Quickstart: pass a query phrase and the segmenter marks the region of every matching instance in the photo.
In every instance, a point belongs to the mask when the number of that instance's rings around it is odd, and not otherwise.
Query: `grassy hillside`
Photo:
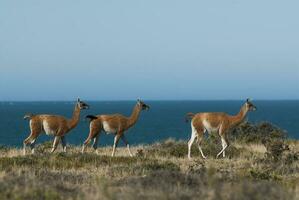
[[[128,199],[226,199],[299,199],[299,142],[285,139],[281,137],[277,139],[269,139],[268,135],[260,139],[264,142],[253,141],[249,143],[244,135],[236,137],[227,151],[228,158],[214,159],[221,146],[216,137],[212,136],[206,139],[202,147],[208,158],[204,161],[200,156],[195,144],[192,152],[193,158],[190,162],[187,158],[187,141],[180,141],[168,140],[157,144],[132,147],[135,156],[130,158],[125,148],[119,148],[115,158],[110,157],[112,147],[100,148],[97,156],[90,147],[85,155],[80,153],[81,147],[74,146],[69,148],[67,153],[60,153],[62,149],[58,149],[56,153],[50,155],[50,142],[38,146],[35,155],[29,155],[23,156],[21,149],[9,148],[4,147],[0,148],[0,199]],[[248,124],[243,126],[248,128]]]

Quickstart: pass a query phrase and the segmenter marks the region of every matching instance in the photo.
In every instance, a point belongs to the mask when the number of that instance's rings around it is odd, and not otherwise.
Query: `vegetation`
[[[279,139],[279,140],[283,139],[283,140],[287,138],[287,132],[272,124],[268,122],[262,122],[258,124],[252,124],[248,122],[245,122],[231,130],[229,135],[233,140],[241,142],[250,143],[259,143],[263,141],[271,139],[271,140],[275,140]]]
[[[59,153],[60,149],[54,154],[49,153],[51,146],[47,143],[37,146],[36,154],[23,156],[20,149],[0,146],[0,199],[110,199],[218,199],[299,199],[299,142],[294,140],[286,140],[284,132],[268,123],[254,125],[246,123],[231,132],[232,142],[227,152],[228,158],[214,159],[221,146],[216,135],[211,135],[203,141],[203,150],[208,156],[207,160],[202,159],[195,144],[192,150],[193,160],[189,161],[187,157],[187,142],[169,139],[165,141],[151,145],[133,147],[134,157],[128,157],[126,148],[119,148],[116,157],[110,157],[111,147],[100,148],[99,155],[95,154],[90,147],[85,155],[80,153],[81,147],[71,146],[66,153]]]

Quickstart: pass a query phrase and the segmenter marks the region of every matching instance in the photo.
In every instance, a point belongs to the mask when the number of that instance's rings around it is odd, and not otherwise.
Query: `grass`
[[[283,137],[279,137],[274,140],[268,140],[261,142],[244,143],[244,139],[251,140],[248,134],[245,138],[242,134],[240,139],[236,138],[228,149],[227,158],[215,159],[216,154],[220,149],[219,138],[212,136],[203,141],[203,150],[208,157],[206,161],[202,159],[195,144],[192,150],[193,158],[190,162],[187,158],[187,141],[176,141],[171,139],[151,145],[131,147],[135,157],[129,157],[126,148],[118,148],[116,157],[110,157],[112,147],[100,148],[99,155],[95,154],[90,147],[85,155],[80,153],[81,147],[70,146],[67,153],[62,153],[60,148],[53,154],[49,154],[49,142],[38,146],[36,154],[23,156],[21,149],[0,146],[0,199],[92,199],[206,199],[299,199],[299,141],[293,140],[287,140]]]

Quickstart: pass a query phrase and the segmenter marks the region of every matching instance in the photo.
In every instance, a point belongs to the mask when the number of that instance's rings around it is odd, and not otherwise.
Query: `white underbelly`
[[[56,130],[52,130],[50,127],[48,122],[47,121],[43,121],[43,128],[46,134],[49,135],[55,135],[56,134]]]
[[[203,125],[206,130],[210,133],[217,132],[219,131],[219,126],[215,127],[212,126],[208,121],[204,120],[203,121]]]
[[[104,130],[107,134],[116,133],[116,130],[110,127],[108,123],[105,121],[103,123],[103,128]]]

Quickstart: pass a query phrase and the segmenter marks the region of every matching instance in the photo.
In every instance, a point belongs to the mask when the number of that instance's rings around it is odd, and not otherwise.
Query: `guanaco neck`
[[[75,106],[75,107],[72,118],[68,121],[69,126],[69,130],[73,129],[74,128],[75,128],[79,121],[80,117],[80,109],[77,103]]]
[[[240,124],[245,118],[247,114],[248,110],[246,107],[246,105],[243,105],[240,110],[238,114],[234,116],[231,117],[231,125],[234,126]]]
[[[128,127],[126,128],[129,128],[133,126],[137,121],[138,120],[141,109],[141,107],[137,104],[136,104],[133,110],[131,115],[128,119]]]

